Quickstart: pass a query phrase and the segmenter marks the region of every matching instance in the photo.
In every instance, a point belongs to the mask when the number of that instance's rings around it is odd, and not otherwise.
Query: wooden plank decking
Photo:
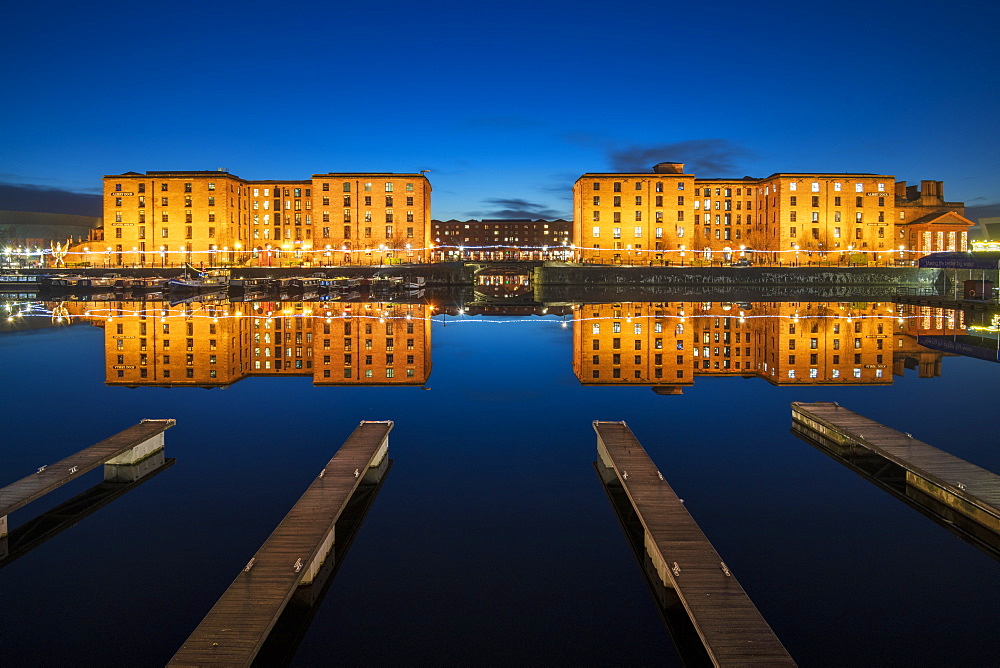
[[[32,501],[103,464],[151,438],[155,437],[174,425],[175,421],[171,419],[163,420],[145,420],[117,434],[46,467],[42,470],[8,485],[0,490],[0,519],[5,516]]]
[[[714,665],[795,665],[792,659],[747,595],[625,423],[597,421],[594,426],[603,463],[614,469],[645,529],[647,549],[665,583],[675,589]]]
[[[358,426],[273,532],[187,640],[170,661],[171,666],[229,665],[250,665],[314,559],[322,549],[329,549],[328,538],[339,516],[375,459],[383,450],[393,422],[366,422]]]
[[[910,483],[919,484],[921,479],[930,485],[919,485],[923,491],[948,501],[951,496],[965,503],[950,503],[958,507],[971,506],[969,515],[995,530],[1000,530],[1000,476],[896,430],[833,403],[824,402],[812,403],[792,402],[793,420],[844,445],[862,446],[907,470]]]

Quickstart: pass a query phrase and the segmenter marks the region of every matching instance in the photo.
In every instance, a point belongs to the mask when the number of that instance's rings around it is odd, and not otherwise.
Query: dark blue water
[[[166,434],[167,455],[178,463],[0,571],[0,661],[5,665],[162,665],[170,658],[360,419],[393,419],[389,455],[396,461],[295,657],[298,664],[436,665],[475,664],[641,665],[676,662],[667,632],[596,474],[593,420],[626,420],[793,657],[802,665],[995,665],[1000,654],[1000,564],[789,433],[791,401],[835,401],[990,470],[1000,472],[1000,438],[996,427],[1000,365],[961,357],[945,358],[941,377],[920,379],[911,371],[888,387],[775,387],[760,379],[701,377],[680,396],[659,396],[646,387],[583,387],[571,371],[572,330],[556,319],[520,318],[499,324],[449,318],[448,326],[433,325],[433,370],[426,387],[314,387],[309,378],[248,378],[224,390],[106,387],[102,330],[87,325],[0,335],[3,435],[0,451],[0,484],[6,484],[146,417],[178,420]],[[12,514],[12,527],[86,487],[86,482]]]

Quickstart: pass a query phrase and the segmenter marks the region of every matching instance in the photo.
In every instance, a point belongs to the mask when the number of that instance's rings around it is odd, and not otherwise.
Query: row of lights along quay
[[[968,250],[968,229],[975,223],[964,217],[964,203],[945,201],[943,182],[927,180],[913,186],[890,175],[863,173],[777,173],[761,178],[702,178],[685,172],[683,163],[664,162],[645,173],[585,173],[573,185],[573,220],[432,220],[431,184],[425,173],[321,173],[302,180],[247,180],[224,171],[146,171],[104,176],[104,222],[85,242],[32,256],[36,265],[109,268],[178,266],[184,263],[207,267],[343,266],[413,264],[453,261],[544,261],[655,266],[741,264],[792,265],[907,265],[932,252]]]

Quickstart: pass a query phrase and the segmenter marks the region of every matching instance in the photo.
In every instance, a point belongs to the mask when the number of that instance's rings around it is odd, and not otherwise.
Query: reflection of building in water
[[[247,376],[246,339],[240,319],[231,316],[229,308],[221,304],[193,303],[172,307],[166,302],[102,302],[87,304],[87,317],[105,330],[105,351],[106,383],[114,385],[182,385],[215,386],[228,385]]]
[[[507,267],[491,267],[477,273],[474,280],[476,296],[490,300],[525,299],[532,300],[534,296],[531,278],[531,269]]]
[[[898,326],[895,306],[890,303],[819,303],[792,302],[763,304],[758,315],[774,316],[754,320],[754,326],[759,330],[760,352],[762,360],[758,374],[776,384],[789,384],[800,382],[823,384],[890,384],[893,355],[893,336]]]
[[[907,347],[898,349],[895,365],[901,374],[903,368],[918,369],[921,377],[931,377],[940,375],[940,352],[961,355],[1000,363],[1000,314],[992,314],[982,311],[965,312],[961,310],[908,304],[901,307],[908,320],[902,339]]]
[[[582,384],[642,384],[680,386],[693,384],[694,333],[685,317],[690,304],[650,303],[631,302],[619,304],[582,305],[576,308],[573,331],[573,369]]]
[[[87,318],[105,330],[106,383],[115,385],[214,386],[228,385],[249,376],[310,375],[315,384],[355,385],[378,384],[387,385],[424,384],[430,372],[430,307],[416,304],[292,302],[264,302],[235,305],[194,303],[171,307],[165,302],[112,302],[88,304]]]
[[[734,303],[720,302],[672,303],[633,302],[575,306],[573,366],[582,384],[635,384],[656,386],[661,393],[678,393],[698,375],[758,376],[778,385],[805,384],[891,384],[893,372],[901,376],[904,368],[919,368],[921,377],[940,375],[940,353],[918,345],[914,334],[934,324],[953,330],[961,325],[959,316],[932,322],[902,317],[892,303],[790,302]]]

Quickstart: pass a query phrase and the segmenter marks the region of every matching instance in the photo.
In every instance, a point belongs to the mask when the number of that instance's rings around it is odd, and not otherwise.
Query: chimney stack
[[[920,189],[921,199],[921,204],[925,206],[939,206],[943,204],[943,181],[922,180]]]
[[[666,162],[662,162],[653,166],[653,172],[659,174],[684,174],[684,163]]]

